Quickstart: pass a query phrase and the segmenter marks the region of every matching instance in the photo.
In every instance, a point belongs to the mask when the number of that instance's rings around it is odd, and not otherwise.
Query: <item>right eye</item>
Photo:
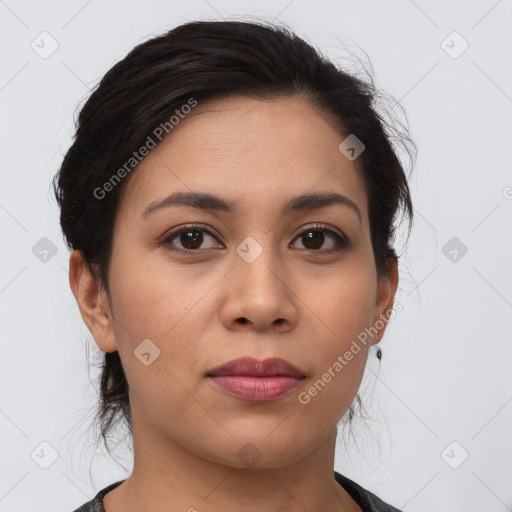
[[[206,236],[216,240],[213,234],[209,230],[202,226],[198,225],[189,225],[178,229],[169,234],[161,243],[171,250],[173,250],[184,253],[191,253],[199,251],[204,241],[204,232]],[[181,247],[176,247],[175,238],[181,245]]]

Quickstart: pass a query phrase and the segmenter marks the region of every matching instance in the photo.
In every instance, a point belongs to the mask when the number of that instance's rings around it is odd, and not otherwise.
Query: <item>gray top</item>
[[[363,512],[401,512],[400,510],[386,503],[369,491],[365,489],[355,482],[340,474],[334,471],[335,480],[343,487],[359,506]],[[84,504],[73,512],[105,512],[103,504],[103,497],[109,492],[125,481],[123,480],[111,484],[98,492],[92,500]]]

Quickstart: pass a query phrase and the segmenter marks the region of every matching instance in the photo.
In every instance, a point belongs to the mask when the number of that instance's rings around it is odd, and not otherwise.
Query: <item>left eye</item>
[[[303,249],[309,250],[318,251],[324,243],[326,239],[330,238],[334,241],[334,245],[329,249],[323,249],[327,252],[335,251],[346,247],[348,243],[346,239],[333,230],[321,227],[314,227],[312,228],[308,228],[302,232],[296,239],[302,240],[300,241],[307,246]],[[327,233],[327,238],[325,234],[325,233]]]
[[[345,237],[330,229],[323,227],[311,227],[302,231],[294,240],[300,240],[303,246],[300,250],[309,250],[315,252],[332,252],[344,248],[349,244]],[[172,250],[185,253],[197,252],[201,247],[204,241],[204,234],[216,242],[215,236],[206,228],[193,226],[174,232],[161,243],[168,246],[175,246]],[[331,247],[320,251],[326,240],[331,239]],[[174,242],[175,238],[181,245],[181,247],[176,247]],[[214,243],[210,248],[216,248]]]

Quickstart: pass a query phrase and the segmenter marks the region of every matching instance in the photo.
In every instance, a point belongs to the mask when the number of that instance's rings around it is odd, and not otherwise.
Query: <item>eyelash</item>
[[[349,242],[347,238],[331,228],[328,228],[320,224],[313,224],[303,229],[294,239],[295,240],[308,231],[315,231],[326,232],[334,238],[337,244],[337,248],[326,250],[301,249],[310,252],[322,254],[329,254],[340,251],[347,248],[349,246]],[[189,231],[204,231],[209,235],[216,239],[216,237],[206,226],[198,224],[189,224],[191,225],[186,225],[178,230],[171,233],[161,242],[161,245],[170,246],[172,241],[173,240],[183,233]],[[177,248],[171,248],[170,250],[185,254],[199,253],[201,249],[190,250]]]

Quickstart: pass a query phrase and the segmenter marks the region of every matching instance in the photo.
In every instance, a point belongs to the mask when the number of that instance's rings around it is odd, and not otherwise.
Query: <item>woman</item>
[[[75,512],[183,511],[397,511],[370,492],[333,470],[337,425],[352,410],[370,349],[380,342],[392,313],[398,280],[397,256],[392,246],[399,209],[412,220],[412,205],[405,172],[390,142],[389,130],[373,106],[376,94],[372,86],[337,68],[291,31],[266,24],[234,22],[192,22],[137,46],[108,72],[79,113],[76,136],[54,181],[66,243],[71,248],[69,282],[82,316],[99,348],[105,353],[99,414],[104,439],[121,416],[133,437],[134,467],[130,477],[107,487]]]

